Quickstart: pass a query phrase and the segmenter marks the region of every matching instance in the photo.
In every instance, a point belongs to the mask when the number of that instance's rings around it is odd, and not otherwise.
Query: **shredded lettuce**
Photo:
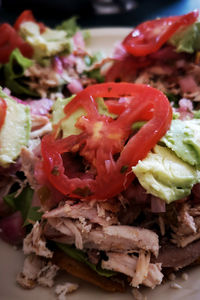
[[[23,225],[25,226],[33,222],[38,221],[41,219],[42,214],[39,210],[39,207],[33,206],[32,205],[33,193],[35,192],[28,186],[26,186],[21,193],[17,196],[16,197],[16,192],[6,195],[3,199],[7,205],[11,207],[13,211],[20,211],[23,219],[24,220],[24,224]]]
[[[18,48],[17,48],[11,53],[10,57],[9,62],[4,65],[5,86],[12,90],[12,94],[13,93],[17,95],[22,95],[37,96],[37,93],[33,91],[25,84],[24,79],[24,74],[25,70],[31,66],[32,66],[33,62],[33,61],[27,58],[22,55]]]
[[[85,264],[90,267],[93,271],[97,272],[100,276],[103,276],[108,278],[113,276],[117,273],[109,270],[103,269],[98,265],[96,265],[92,263],[88,260],[88,258],[87,254],[82,251],[77,249],[73,246],[56,242],[57,247],[60,249],[69,256],[76,260]]]

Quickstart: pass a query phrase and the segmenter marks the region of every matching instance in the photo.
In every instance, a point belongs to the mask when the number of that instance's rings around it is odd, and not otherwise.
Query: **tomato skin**
[[[15,22],[14,27],[16,30],[17,31],[19,30],[20,26],[22,23],[30,21],[38,24],[40,28],[40,33],[43,33],[45,31],[46,27],[42,22],[37,22],[31,10],[24,10],[20,15]]]
[[[73,135],[63,139],[56,140],[54,135],[45,136],[42,140],[42,145],[43,169],[52,185],[65,195],[87,199],[96,199],[103,200],[113,197],[124,190],[133,180],[134,175],[131,171],[131,167],[137,164],[138,160],[143,159],[152,148],[156,144],[169,128],[172,117],[172,110],[168,100],[163,93],[149,86],[127,83],[106,83],[90,86],[76,95],[65,108],[66,118],[82,106],[88,115],[80,117],[76,124],[78,128],[82,129],[82,133],[78,135]],[[79,177],[70,178],[66,175],[62,159],[62,154],[66,152],[75,152],[79,153],[85,159],[96,169],[96,178],[77,178]],[[112,98],[129,97],[133,97],[133,100],[129,102],[116,120],[110,118],[99,114],[95,100],[98,97]],[[126,142],[131,133],[131,127],[133,123],[140,120],[147,120],[148,122],[133,136]],[[118,158],[115,162],[113,156],[118,154]]]
[[[0,98],[0,131],[5,121],[6,113],[7,109],[7,105],[6,101],[2,98]]]
[[[150,21],[146,21],[135,28],[124,40],[122,44],[125,48],[127,52],[135,56],[145,56],[151,53],[153,53],[160,49],[163,44],[181,27],[188,26],[192,24],[198,19],[199,13],[197,10],[195,10],[187,14],[180,16],[176,16],[158,19]]]
[[[33,48],[21,38],[14,28],[7,23],[4,23],[0,25],[0,33],[1,31],[0,38],[0,63],[6,63],[10,60],[9,59],[11,53],[15,48],[19,48],[20,52],[26,57],[31,58],[33,55]]]

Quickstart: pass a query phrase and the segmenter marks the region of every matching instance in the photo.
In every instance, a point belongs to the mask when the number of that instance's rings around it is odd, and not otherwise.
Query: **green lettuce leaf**
[[[37,92],[31,91],[29,87],[24,83],[24,74],[25,70],[31,66],[32,66],[33,62],[33,61],[27,58],[22,55],[18,48],[17,48],[11,53],[10,57],[9,62],[4,65],[4,70],[5,84],[12,92],[13,93],[17,95],[22,95],[37,96]]]
[[[108,278],[113,276],[117,273],[109,270],[103,269],[98,265],[96,265],[92,263],[88,260],[87,254],[82,251],[77,249],[73,246],[56,242],[57,247],[60,249],[69,256],[78,261],[84,263],[88,266],[94,271],[98,273],[99,275],[104,276]]]
[[[11,207],[13,211],[20,211],[23,219],[24,221],[24,226],[25,226],[33,222],[38,221],[41,219],[42,214],[43,213],[39,212],[39,207],[33,207],[32,205],[33,193],[34,191],[28,186],[23,189],[23,190],[17,197],[15,192],[7,195],[3,199],[7,205]]]
[[[71,37],[75,35],[75,33],[79,30],[79,26],[77,24],[77,19],[78,17],[76,16],[75,16],[71,17],[71,18],[64,21],[59,25],[57,26],[56,27],[57,30],[65,30],[67,33],[67,37]]]
[[[200,50],[200,23],[198,22],[188,27],[184,30],[180,30],[173,35],[169,40],[168,42],[174,46],[176,47],[176,51],[179,52],[193,53],[198,50]]]

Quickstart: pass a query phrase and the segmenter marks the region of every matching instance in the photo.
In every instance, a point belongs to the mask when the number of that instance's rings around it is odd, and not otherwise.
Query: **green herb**
[[[73,194],[80,195],[78,196],[84,197],[92,195],[92,193],[88,186],[83,187],[85,188],[78,188],[73,191]]]
[[[58,167],[59,166],[54,166],[51,172],[52,175],[57,176],[60,174]]]
[[[71,18],[64,21],[59,25],[55,28],[58,30],[65,30],[67,33],[67,37],[71,37],[75,35],[75,33],[79,30],[79,26],[77,24],[77,19],[78,17],[76,16],[75,16],[71,17]]]
[[[22,95],[37,96],[37,92],[31,91],[29,87],[24,83],[24,74],[25,70],[31,66],[32,66],[33,62],[33,61],[27,58],[22,55],[18,48],[16,48],[11,54],[9,60],[9,62],[4,65],[4,69],[5,83],[6,87],[10,88],[13,93],[18,95]]]
[[[99,265],[96,265],[92,263],[88,260],[88,258],[87,254],[82,251],[77,249],[73,246],[60,243],[56,243],[57,247],[63,251],[65,253],[74,259],[80,262],[84,263],[89,266],[92,270],[96,272],[100,275],[103,276],[108,277],[108,278],[113,276],[117,273],[109,270],[102,269]]]
[[[173,106],[176,107],[178,107],[178,102],[180,99],[181,98],[177,95],[175,95],[171,93],[166,92],[165,94],[170,102],[173,102]]]
[[[17,197],[16,194],[17,193],[13,193],[9,194],[2,199],[6,202],[4,203],[8,204],[13,210],[14,211],[20,211],[23,219],[24,221],[24,226],[25,226],[32,222],[39,221],[41,218],[42,214],[43,213],[39,212],[39,207],[33,207],[32,205],[33,193],[34,191],[28,186],[23,189],[23,190]]]
[[[90,71],[86,71],[84,72],[89,78],[93,78],[97,80],[98,83],[101,83],[105,81],[105,80],[104,76],[100,73],[100,69],[98,68],[96,69],[94,69]]]
[[[125,165],[121,167],[120,172],[121,173],[125,173],[127,171],[128,167],[128,166]]]

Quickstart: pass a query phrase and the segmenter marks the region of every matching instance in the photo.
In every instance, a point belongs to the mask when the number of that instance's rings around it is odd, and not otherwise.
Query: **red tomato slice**
[[[33,54],[33,50],[31,46],[22,39],[18,34],[14,28],[7,23],[3,23],[0,27],[0,33],[1,31],[0,38],[0,63],[5,63],[9,61],[9,58],[12,51],[16,48],[18,48],[25,57],[31,58]]]
[[[188,26],[194,23],[198,19],[199,13],[197,10],[195,10],[187,14],[180,16],[168,17],[145,22],[136,27],[123,41],[123,45],[127,51],[129,53],[135,56],[145,56],[149,54],[157,51],[179,28]]]
[[[22,23],[30,21],[38,24],[40,28],[40,33],[43,33],[45,31],[46,27],[42,22],[37,22],[31,10],[24,10],[17,19],[14,25],[14,28],[18,31],[20,27],[20,26]]]
[[[137,164],[138,160],[143,159],[152,148],[156,144],[169,128],[172,117],[172,110],[168,100],[163,93],[149,86],[129,83],[106,83],[90,86],[80,92],[64,109],[66,116],[61,122],[79,108],[82,107],[86,111],[86,115],[79,118],[75,125],[83,131],[78,135],[73,135],[66,138],[56,140],[54,135],[45,136],[42,140],[42,146],[43,168],[47,176],[50,183],[58,190],[65,195],[88,199],[97,199],[101,200],[113,197],[125,189],[134,178],[131,167]],[[95,171],[95,176],[90,176],[72,177],[66,176],[71,172],[65,169],[63,162],[62,155],[67,152],[72,153],[78,152],[80,156],[84,158]],[[111,98],[132,97],[124,111],[115,119],[99,114],[95,100],[97,97]],[[141,120],[146,120],[148,121],[134,136],[130,137],[132,132],[131,127],[133,123]]]
[[[7,108],[7,104],[5,100],[2,98],[0,98],[0,129],[1,129],[4,123],[6,115]]]

